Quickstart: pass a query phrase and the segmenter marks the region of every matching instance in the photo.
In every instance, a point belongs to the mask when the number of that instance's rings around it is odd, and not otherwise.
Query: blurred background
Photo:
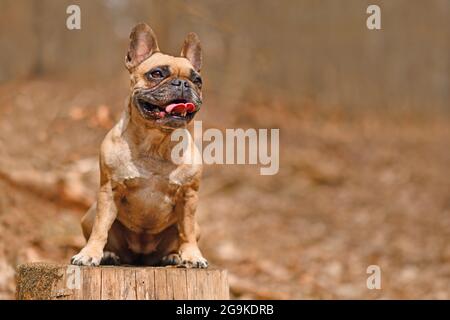
[[[232,297],[242,299],[366,299],[417,298],[450,299],[450,134],[449,130],[450,26],[450,0],[335,1],[331,0],[245,0],[93,0],[89,1],[23,0],[0,0],[0,299],[14,299],[14,269],[17,264],[29,261],[50,261],[65,262],[85,244],[78,221],[94,199],[98,183],[98,150],[103,137],[119,117],[128,93],[128,75],[123,63],[131,27],[142,20],[151,25],[156,32],[162,52],[177,55],[187,33],[194,30],[201,38],[203,49],[204,107],[196,119],[204,121],[203,128],[280,128],[280,172],[274,176],[260,176],[258,166],[206,166],[198,215],[203,232],[201,248],[211,263],[229,270]],[[380,5],[382,30],[371,31],[366,28],[366,10],[369,4]],[[370,290],[366,288],[367,266],[380,265],[382,276],[382,290]],[[81,7],[81,30],[68,30],[66,7],[75,3]]]

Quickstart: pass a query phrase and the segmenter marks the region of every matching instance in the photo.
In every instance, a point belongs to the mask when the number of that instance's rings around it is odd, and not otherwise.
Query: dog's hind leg
[[[181,258],[178,252],[179,243],[177,226],[173,225],[165,230],[160,236],[158,240],[158,246],[156,252],[146,255],[142,256],[142,263],[145,265],[154,265],[158,266],[177,265],[181,264]]]
[[[103,253],[103,256],[100,263],[102,265],[120,265],[121,263],[120,257],[113,252],[111,251],[106,251],[106,249]]]

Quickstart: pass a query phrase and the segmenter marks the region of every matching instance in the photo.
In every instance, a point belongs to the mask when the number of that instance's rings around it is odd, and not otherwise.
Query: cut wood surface
[[[226,270],[222,270],[214,268],[202,269],[192,269],[169,267],[140,267],[116,266],[82,267],[70,265],[45,263],[30,263],[19,265],[17,269],[17,286],[16,297],[20,300],[149,300],[166,300],[189,299],[198,300],[207,299],[212,300],[229,299],[229,288]]]

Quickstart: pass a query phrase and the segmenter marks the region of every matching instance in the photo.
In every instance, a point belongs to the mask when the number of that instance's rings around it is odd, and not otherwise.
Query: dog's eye
[[[164,77],[163,74],[160,70],[154,70],[147,73],[147,77],[149,77],[155,79],[159,79]]]
[[[199,87],[203,86],[202,85],[202,81],[201,77],[197,77],[193,80],[194,84],[195,84]]]

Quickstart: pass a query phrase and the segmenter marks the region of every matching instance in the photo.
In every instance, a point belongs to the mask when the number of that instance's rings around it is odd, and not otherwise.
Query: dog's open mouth
[[[151,103],[141,98],[137,98],[137,103],[145,116],[150,117],[156,119],[160,119],[169,118],[177,120],[191,120],[195,114],[197,110],[195,104],[187,100],[181,99],[174,100],[163,106],[159,106]]]

